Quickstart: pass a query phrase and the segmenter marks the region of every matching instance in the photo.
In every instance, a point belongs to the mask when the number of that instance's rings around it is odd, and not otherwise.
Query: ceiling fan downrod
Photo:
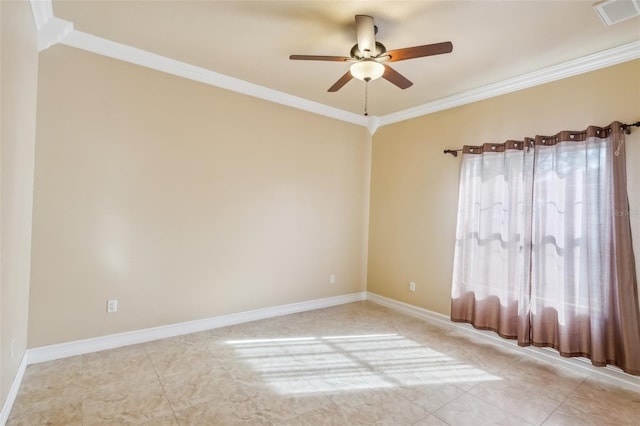
[[[365,117],[368,116],[367,103],[368,105],[368,86],[370,79],[371,78],[367,78],[366,80],[365,78],[365,94],[364,111],[364,115]]]
[[[329,88],[327,92],[335,92],[339,90],[353,78],[364,80],[368,77],[372,80],[383,78],[401,89],[408,89],[413,83],[388,65],[389,63],[430,56],[451,53],[454,47],[450,41],[397,49],[388,51],[384,45],[375,39],[377,29],[371,16],[365,15],[355,15],[356,29],[356,43],[351,49],[349,56],[305,55],[289,55],[290,60],[305,60],[343,62],[352,62],[350,69]],[[365,116],[367,113],[365,104]]]

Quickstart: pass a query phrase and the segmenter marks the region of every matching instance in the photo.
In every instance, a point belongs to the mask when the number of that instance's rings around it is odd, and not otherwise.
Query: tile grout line
[[[366,334],[372,333],[375,328],[377,332],[382,333],[389,327],[389,333],[397,333],[414,342],[421,347],[431,347],[435,350],[439,349],[438,345],[440,341],[440,334],[432,336],[430,330],[418,330],[412,320],[408,323],[400,320],[396,322],[394,318],[388,318],[381,320],[364,315],[363,322],[360,326],[356,325],[352,326],[348,324],[352,321],[357,321],[352,311],[345,309],[345,311],[328,311],[334,315],[310,316],[299,319],[303,320],[290,329],[278,329],[278,323],[275,324],[276,328],[272,330],[274,324],[266,322],[250,332],[261,333],[265,338],[278,337],[287,338],[292,333],[296,333],[296,338],[301,333],[313,334],[317,337],[322,335],[324,331],[321,319],[327,318],[331,318],[337,315],[339,322],[343,323],[342,334],[351,336],[359,333]],[[147,370],[148,372],[145,376],[150,378],[152,384],[157,379],[161,387],[163,396],[168,403],[173,415],[173,419],[177,424],[181,424],[178,420],[175,408],[168,397],[168,390],[171,390],[171,382],[164,380],[164,375],[160,373],[161,370],[170,377],[174,362],[182,363],[191,360],[189,356],[190,352],[183,354],[180,351],[176,352],[182,344],[178,341],[175,347],[171,344],[157,346],[158,352],[154,351],[157,347],[145,344],[139,346],[139,350],[133,351],[145,356],[136,356],[137,359],[133,366],[140,366],[140,359],[143,358],[145,363],[150,362],[153,370]],[[601,381],[597,375],[589,374],[583,374],[582,377],[577,377],[572,379],[568,379],[567,383],[562,383],[562,387],[557,389],[556,398],[551,398],[555,404],[555,408],[542,420],[536,420],[536,424],[540,424],[550,423],[549,419],[555,415],[561,407],[574,409],[574,403],[577,404],[575,416],[579,417],[583,414],[589,415],[591,411],[591,405],[583,405],[586,403],[593,403],[599,399],[597,395],[598,385]],[[90,424],[92,419],[91,415],[92,411],[90,406],[89,411],[85,412],[85,402],[88,401],[92,404],[95,398],[90,398],[94,388],[90,384],[96,382],[97,378],[108,372],[111,365],[118,371],[121,371],[117,364],[122,360],[126,360],[126,353],[122,354],[123,358],[119,354],[102,359],[93,357],[90,355],[82,355],[79,357],[81,377],[81,381],[80,386],[82,403],[80,407],[81,424]],[[479,381],[474,376],[468,376],[465,382],[466,386],[472,385],[467,389],[462,387],[453,382],[449,382],[458,389],[459,394],[439,407],[429,410],[426,409],[409,399],[409,395],[402,392],[397,396],[402,396],[402,400],[407,402],[422,409],[422,412],[427,413],[422,419],[431,415],[443,422],[443,424],[458,424],[459,420],[455,416],[451,417],[452,422],[448,422],[437,413],[445,407],[449,406],[449,412],[452,405],[458,400],[461,404],[460,398],[469,397],[476,398],[477,404],[472,404],[473,400],[469,401],[471,408],[476,405],[484,410],[478,401],[481,401],[508,414],[517,417],[521,416],[511,413],[511,406],[509,405],[505,408],[501,408],[484,399],[489,395],[483,393],[483,383],[492,383]],[[346,356],[351,355],[355,357],[354,361],[364,367],[369,371],[382,375],[383,373],[394,374],[385,369],[383,365],[379,365],[367,357],[358,355],[360,350],[375,351],[379,351],[378,346],[370,347],[366,344],[364,348],[346,346],[340,345],[338,341],[326,342],[333,346],[332,351],[341,353]],[[213,337],[208,334],[202,339],[190,340],[188,341],[194,345],[193,348],[206,353],[208,359],[217,360],[216,354],[223,354],[223,352],[217,351],[212,344],[213,342],[224,341],[227,337],[222,336],[218,337]],[[485,357],[478,358],[474,352],[468,353],[465,351],[458,353],[451,352],[457,345],[457,341],[452,341],[452,345],[446,345],[439,350],[444,354],[456,357],[473,367],[480,368],[485,365],[484,361]],[[526,368],[527,363],[519,365],[519,358],[504,358],[512,361],[506,362],[501,366],[495,367],[493,363],[487,364],[486,368],[498,375],[506,367],[510,369]],[[342,392],[336,388],[323,395],[323,401],[329,400],[332,407],[337,407],[339,412],[340,406],[328,395],[338,395]],[[542,395],[546,395],[544,392],[547,381],[543,380],[538,384],[532,383],[532,390]],[[396,387],[404,389],[410,389],[412,385],[403,386],[404,380],[392,376],[391,378]],[[514,377],[512,383],[516,385],[520,383],[526,383],[526,378],[531,374],[535,374],[536,368],[533,364],[531,372],[523,375],[525,382],[521,382],[522,378]],[[205,358],[199,356],[192,359],[200,365],[204,366]],[[126,382],[131,379],[117,374],[116,383],[120,383],[120,380]],[[631,404],[635,404],[638,399],[633,397],[628,398],[622,393],[623,400],[631,401]],[[249,338],[246,331],[241,331],[237,338],[242,339]],[[246,369],[260,373],[261,370],[257,370],[248,364],[243,367],[243,371]],[[609,404],[603,408],[598,408],[593,415],[600,415],[601,411],[609,409]],[[389,358],[381,354],[375,353],[375,357],[379,358],[387,362]],[[312,354],[311,348],[307,348],[303,345],[303,354]],[[277,416],[274,421],[268,416],[269,423],[280,424]],[[603,382],[603,391],[607,391],[608,387],[611,383]],[[484,354],[490,358],[495,356],[495,352],[491,351]],[[409,318],[416,319],[408,315],[400,312],[401,318]],[[421,364],[417,365],[412,363],[406,367],[419,368]],[[344,418],[345,413],[337,413],[335,419],[339,417]],[[153,413],[159,413],[159,411],[153,411],[149,420],[154,422]],[[308,412],[308,411],[298,413],[295,418],[298,418]],[[444,343],[449,341],[449,336],[442,336]],[[214,366],[209,366],[210,371],[217,371]],[[612,385],[616,389],[625,389],[623,387]],[[307,329],[308,323],[312,323],[313,327]],[[55,397],[55,388],[52,393],[47,394]],[[188,362],[190,369],[195,364]],[[254,396],[249,396],[249,401],[253,401]],[[168,411],[166,413],[167,419],[171,418]],[[71,365],[77,368],[75,360]],[[422,395],[420,395],[416,401],[421,401]],[[480,392],[479,397],[472,392]],[[150,375],[150,371],[154,372],[155,377]],[[67,379],[63,383],[72,383]],[[402,351],[403,346],[396,348]],[[36,420],[32,420],[30,424],[34,424]],[[291,424],[287,421],[281,420],[284,423]],[[47,366],[45,372],[48,371],[50,366]],[[149,365],[143,365],[146,370]],[[548,407],[554,407],[549,402]],[[281,409],[273,412],[280,413]],[[107,365],[101,361],[108,361]],[[442,415],[449,415],[445,411]],[[616,403],[610,406],[617,407]],[[181,370],[180,365],[176,371]],[[487,419],[491,419],[489,413]],[[432,404],[435,407],[439,404]],[[383,317],[388,315],[383,313]],[[331,328],[335,325],[331,323]],[[361,331],[366,329],[366,333]],[[297,348],[293,354],[297,353]],[[534,403],[531,407],[536,407]],[[625,404],[622,408],[627,408]],[[421,421],[417,420],[417,425]],[[301,326],[304,330],[300,331]],[[61,372],[66,371],[62,368]],[[274,330],[276,335],[272,334]],[[226,351],[224,357],[226,360]],[[56,365],[56,371],[59,369]],[[312,416],[314,419],[318,416]],[[99,383],[95,388],[99,387]],[[568,402],[572,402],[571,406]],[[159,415],[156,419],[160,419]],[[525,419],[528,424],[530,422]],[[385,313],[388,308],[385,308]],[[42,376],[46,378],[49,376]],[[408,422],[405,424],[412,424]]]
[[[568,395],[564,397],[564,398],[552,412],[540,423],[541,426],[551,418],[556,411],[564,405],[565,405],[565,403],[570,397],[577,389],[580,386],[584,383],[589,375],[586,375],[580,382]]]
[[[179,422],[172,403],[168,396],[164,385],[161,379],[161,376],[147,348],[147,344],[143,344],[143,348],[153,368],[156,375],[164,396],[171,409],[171,412],[177,424],[181,424]]]
[[[545,423],[551,415],[561,407],[564,406],[577,410],[588,415],[592,414],[578,407],[573,407],[569,405],[566,405],[566,403],[570,398],[578,389],[581,386],[586,382],[588,378],[593,377],[590,375],[586,375],[582,380],[564,399],[559,405],[554,412],[549,415],[545,420]]]

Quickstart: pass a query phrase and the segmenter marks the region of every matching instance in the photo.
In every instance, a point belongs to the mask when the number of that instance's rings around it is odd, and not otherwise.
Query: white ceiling
[[[75,30],[119,43],[352,113],[363,114],[364,83],[354,79],[336,93],[328,93],[327,89],[348,70],[349,64],[337,62],[291,61],[289,54],[305,54],[347,56],[355,41],[354,14],[372,15],[379,29],[376,39],[385,44],[388,50],[450,40],[455,46],[451,54],[395,62],[391,65],[415,84],[404,91],[381,79],[369,84],[369,114],[376,116],[386,116],[480,88],[640,40],[640,17],[632,18],[612,26],[604,26],[593,9],[591,1],[207,1],[54,1],[52,6],[55,17],[72,22]]]

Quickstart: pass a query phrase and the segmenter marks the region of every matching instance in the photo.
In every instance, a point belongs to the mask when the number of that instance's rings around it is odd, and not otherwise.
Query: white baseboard
[[[27,364],[27,357],[26,352],[20,363],[14,379],[10,388],[7,396],[5,400],[1,411],[0,412],[0,425],[4,426],[8,420],[10,413],[18,393],[18,391],[23,379]]]
[[[104,336],[28,349],[24,355],[6,399],[0,412],[0,426],[5,426],[14,403],[26,369],[27,365],[43,362],[110,349],[171,337],[258,320],[345,304],[366,300],[366,291],[349,294],[259,309],[163,326]]]
[[[367,300],[445,327],[461,331],[471,335],[479,336],[497,345],[502,346],[541,360],[595,376],[603,380],[640,392],[640,378],[626,374],[614,367],[593,367],[588,360],[561,357],[557,352],[545,348],[519,347],[514,341],[501,338],[494,333],[478,330],[467,324],[453,322],[445,315],[369,292],[360,292],[349,294],[254,310],[180,323],[64,343],[28,349],[23,358],[0,415],[0,425],[5,425],[14,402],[27,365],[140,343],[258,320],[334,306],[359,301]]]
[[[253,321],[323,308],[359,301],[366,300],[366,292],[355,293],[271,307],[191,321],[116,334],[109,335],[63,343],[28,349],[26,354],[27,364],[31,364],[43,362],[110,349],[171,337],[223,327]]]
[[[515,340],[503,339],[494,332],[475,329],[469,324],[453,322],[448,316],[373,293],[367,291],[366,300],[388,307],[407,314],[416,317],[475,336],[479,336],[497,345],[514,350],[531,357],[576,371],[594,376],[602,380],[640,393],[640,378],[623,372],[616,367],[594,367],[589,360],[584,358],[568,358],[560,356],[558,352],[551,348],[525,347],[518,346]]]
[[[455,325],[448,316],[422,308],[392,299],[374,293],[368,292],[366,294],[366,300],[371,301],[377,304],[388,307],[419,318],[436,322],[441,325],[453,328]]]

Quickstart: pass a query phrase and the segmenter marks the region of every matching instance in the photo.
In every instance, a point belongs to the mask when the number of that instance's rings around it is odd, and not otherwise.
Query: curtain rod
[[[637,121],[637,122],[629,124],[622,124],[621,127],[625,133],[626,134],[630,134],[631,132],[631,127],[640,127],[640,121]],[[463,149],[448,149],[443,151],[444,154],[450,154],[455,157],[457,157],[459,152],[463,151]]]
[[[621,126],[623,130],[624,130],[626,134],[630,134],[631,132],[631,127],[640,127],[640,121],[630,124],[622,124]]]

